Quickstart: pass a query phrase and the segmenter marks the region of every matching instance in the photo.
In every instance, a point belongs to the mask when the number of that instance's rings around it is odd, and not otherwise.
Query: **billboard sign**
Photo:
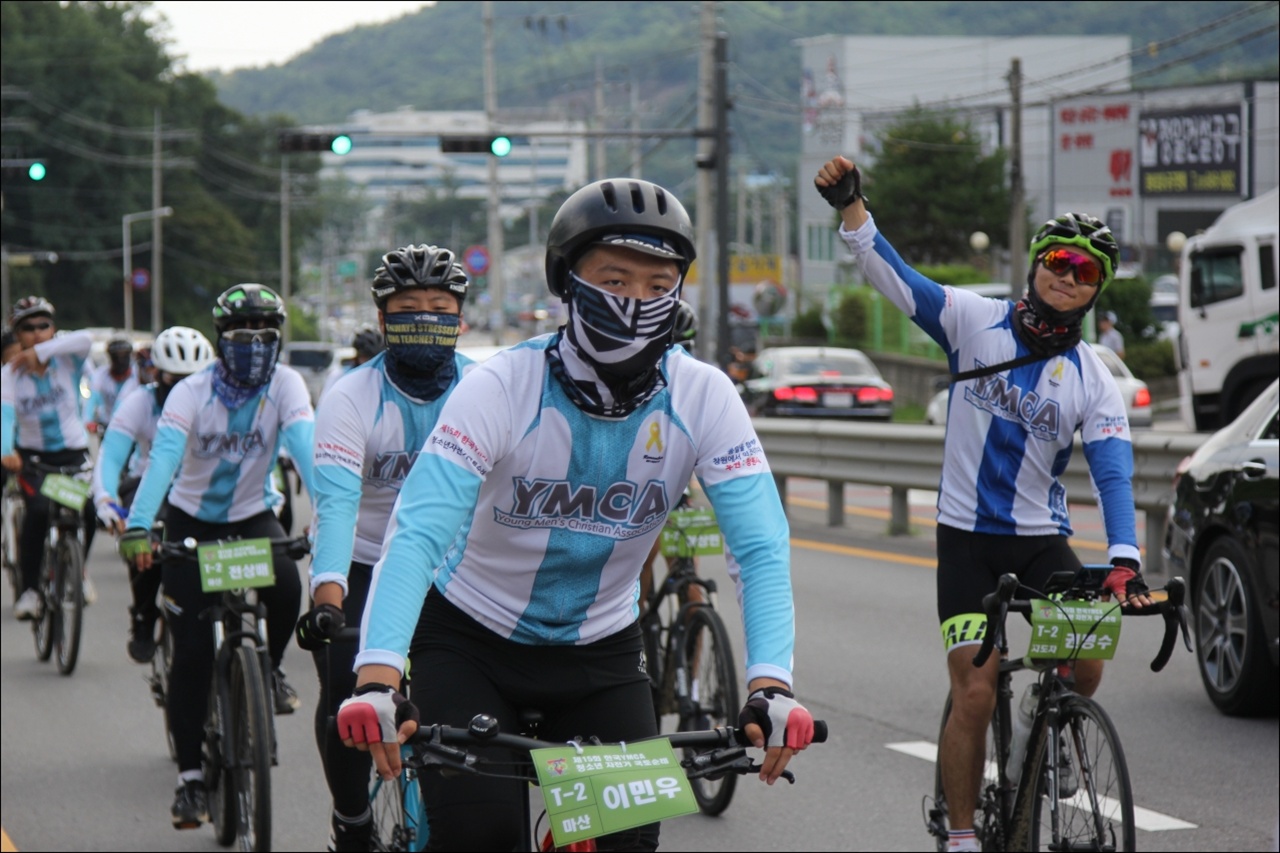
[[[1142,113],[1139,122],[1139,160],[1141,195],[1146,196],[1235,195],[1241,194],[1242,119],[1240,105],[1207,107],[1191,107]]]

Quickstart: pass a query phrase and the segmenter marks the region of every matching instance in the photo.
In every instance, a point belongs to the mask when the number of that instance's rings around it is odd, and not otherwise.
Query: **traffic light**
[[[47,177],[48,171],[44,161],[37,159],[7,159],[3,161],[3,178],[8,179],[16,178],[20,179],[25,178],[32,182],[40,182]]]
[[[440,149],[442,153],[474,153],[491,154],[498,157],[504,157],[511,153],[513,145],[509,137],[501,135],[477,135],[475,136],[441,136],[440,141]]]
[[[284,152],[323,152],[327,151],[340,155],[345,155],[353,149],[353,139],[348,135],[293,131],[279,131],[279,151]]]

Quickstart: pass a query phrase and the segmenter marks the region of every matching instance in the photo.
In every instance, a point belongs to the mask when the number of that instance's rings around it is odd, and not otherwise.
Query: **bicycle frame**
[[[709,606],[715,610],[717,594],[716,581],[697,576],[692,558],[678,559],[661,584],[656,585],[646,604],[646,613],[642,621],[645,635],[646,656],[653,658],[649,661],[650,679],[655,698],[655,706],[664,713],[690,714],[688,663],[681,652],[691,612],[696,609]],[[704,601],[688,601],[687,591],[690,586],[699,586],[705,592]],[[673,608],[671,601],[673,595],[678,605]]]

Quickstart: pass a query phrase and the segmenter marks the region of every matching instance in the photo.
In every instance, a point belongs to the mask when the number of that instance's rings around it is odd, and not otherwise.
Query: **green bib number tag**
[[[658,739],[625,746],[568,746],[531,750],[555,843],[559,846],[698,811],[690,785],[668,740]]]
[[[89,496],[91,488],[90,484],[70,476],[51,472],[44,477],[40,491],[43,496],[57,503],[77,511],[82,510],[85,503]]]
[[[672,510],[661,533],[661,552],[668,557],[717,556],[723,552],[723,541],[713,509],[708,508]]]
[[[206,592],[219,592],[232,589],[273,586],[275,581],[271,544],[268,537],[202,545],[197,548],[197,556],[200,569],[202,590]]]
[[[1114,657],[1121,630],[1121,611],[1118,603],[1077,601],[1059,602],[1034,598],[1031,613],[1032,637],[1028,657],[1032,659],[1110,659]]]

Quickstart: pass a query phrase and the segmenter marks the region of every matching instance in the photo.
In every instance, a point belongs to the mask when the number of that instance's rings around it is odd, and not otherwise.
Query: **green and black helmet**
[[[1045,223],[1033,237],[1030,246],[1028,268],[1034,270],[1039,255],[1052,245],[1063,244],[1080,247],[1099,261],[1103,271],[1103,279],[1099,288],[1100,293],[1114,278],[1119,262],[1119,246],[1110,228],[1097,218],[1087,214],[1065,213]]]
[[[213,310],[214,325],[219,335],[236,322],[243,320],[266,320],[277,329],[287,320],[287,313],[283,300],[271,288],[255,283],[246,283],[233,286],[219,296]]]

